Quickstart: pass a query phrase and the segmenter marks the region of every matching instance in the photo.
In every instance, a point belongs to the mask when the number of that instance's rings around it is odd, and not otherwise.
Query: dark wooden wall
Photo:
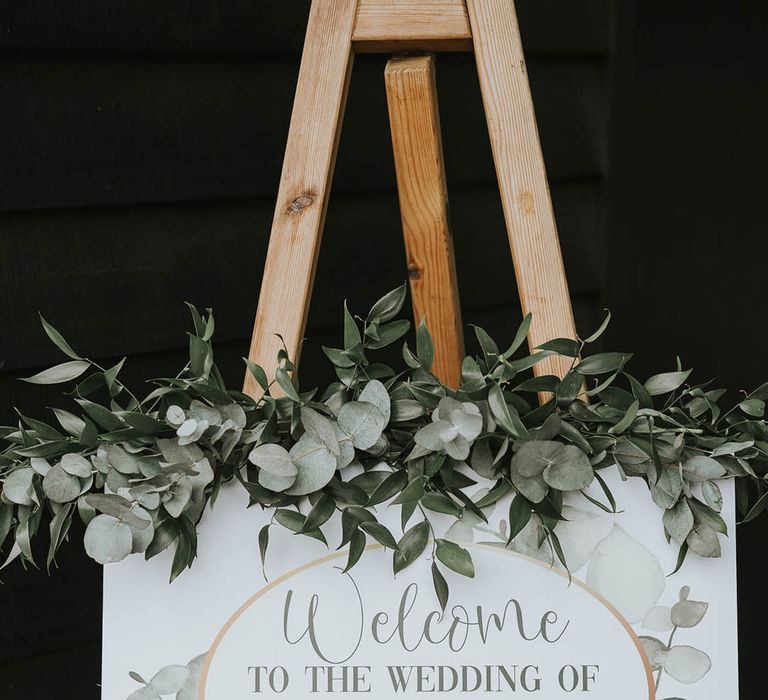
[[[725,3],[714,0],[621,0],[617,6],[611,145],[610,228],[606,289],[614,320],[605,344],[637,351],[632,365],[642,374],[674,367],[676,353],[701,381],[717,377],[717,386],[728,387],[732,402],[768,378],[765,313],[768,230],[765,201],[768,188],[767,90],[768,58],[768,5],[762,2]],[[739,617],[741,698],[751,700],[766,697],[764,674],[764,639],[768,617],[765,604],[765,542],[768,519],[738,528],[739,572]]]
[[[308,9],[308,0],[4,0],[0,5],[0,421],[12,420],[12,404],[37,415],[59,399],[14,380],[58,359],[36,323],[39,310],[83,352],[96,359],[131,354],[128,376],[138,379],[174,372],[183,362],[187,321],[183,301],[216,308],[219,354],[229,381],[238,383],[257,298]],[[591,329],[601,311],[606,281],[605,215],[607,206],[612,0],[517,0],[541,134],[579,327]],[[303,359],[305,383],[323,380],[318,347],[338,333],[341,299],[360,309],[406,277],[383,83],[384,58],[365,56],[356,62]],[[13,568],[3,573],[0,591],[0,698],[96,698],[99,675],[100,575],[75,546],[68,548],[53,576]],[[464,320],[481,324],[505,340],[520,317],[477,81],[470,56],[440,56],[437,69]]]

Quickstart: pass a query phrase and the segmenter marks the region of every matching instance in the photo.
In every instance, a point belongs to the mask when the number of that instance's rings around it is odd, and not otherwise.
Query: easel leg
[[[435,76],[435,61],[432,55],[395,57],[386,64],[385,77],[402,221],[415,319],[418,324],[423,317],[434,337],[436,354],[433,372],[447,385],[457,387],[460,381],[464,344],[452,238],[449,225],[447,191],[443,159]]]
[[[263,367],[269,377],[273,376],[281,343],[276,334],[281,333],[292,359],[297,359],[304,332],[331,183],[353,57],[351,43],[357,0],[312,1],[312,3],[269,245],[249,354],[249,358]],[[262,391],[250,374],[246,373],[244,392],[257,398]]]
[[[509,239],[523,311],[534,315],[529,338],[531,348],[557,337],[576,338],[576,333],[572,310],[541,149],[513,0],[467,0],[478,71]],[[565,375],[570,365],[569,358],[553,357],[541,362],[534,368],[537,374]]]

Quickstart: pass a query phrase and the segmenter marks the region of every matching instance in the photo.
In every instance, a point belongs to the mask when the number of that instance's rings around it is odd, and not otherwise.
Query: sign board
[[[181,700],[236,700],[340,695],[395,698],[519,696],[552,700],[577,696],[600,700],[717,700],[738,698],[734,519],[732,485],[726,485],[724,514],[731,536],[724,543],[721,559],[704,560],[692,555],[673,576],[678,549],[664,540],[659,513],[639,479],[621,483],[617,477],[610,482],[621,512],[605,513],[584,499],[571,501],[557,530],[572,575],[554,564],[546,541],[541,547],[533,524],[516,537],[514,549],[506,549],[507,506],[500,502],[488,514],[488,524],[470,515],[454,525],[447,518],[445,536],[470,548],[476,569],[474,580],[451,574],[449,604],[442,615],[431,581],[429,547],[422,559],[394,577],[390,552],[372,544],[352,570],[343,574],[347,552],[330,550],[319,542],[274,528],[263,576],[257,534],[272,513],[245,506],[245,493],[236,486],[227,487],[201,524],[198,559],[193,569],[169,585],[170,551],[148,562],[137,556],[105,568],[103,700],[174,698]],[[378,518],[399,533],[399,508],[377,507]]]

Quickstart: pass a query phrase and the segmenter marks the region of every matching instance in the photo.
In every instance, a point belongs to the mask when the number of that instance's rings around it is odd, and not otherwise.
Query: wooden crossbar
[[[360,0],[357,11],[353,33],[353,45],[357,52],[453,51],[472,51],[471,32],[466,4],[463,0]]]
[[[354,53],[358,51],[396,51],[473,50],[475,55],[508,235],[523,312],[535,316],[528,336],[531,349],[554,337],[576,338],[575,328],[513,0],[313,0],[310,15],[249,358],[274,375],[281,335],[290,355],[298,360],[310,299]],[[426,317],[438,349],[437,374],[448,384],[457,385],[463,345],[438,117],[433,58],[424,56],[391,60],[385,74],[401,207],[415,315]],[[534,367],[535,373],[563,375],[570,367],[563,358],[548,358]],[[243,391],[256,398],[262,391],[248,372]]]

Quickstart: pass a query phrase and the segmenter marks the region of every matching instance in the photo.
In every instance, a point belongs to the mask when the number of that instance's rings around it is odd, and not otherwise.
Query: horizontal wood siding
[[[281,167],[298,67],[297,59],[192,59],[109,56],[99,61],[88,55],[0,55],[0,83],[4,94],[0,106],[0,154],[0,211],[198,200],[229,197],[274,197]],[[552,180],[601,175],[606,172],[606,72],[604,62],[594,58],[533,60],[530,72],[545,157]],[[356,61],[334,183],[336,192],[389,191],[395,186],[383,79],[384,57],[364,56]],[[494,173],[477,77],[471,56],[441,56],[437,67],[449,184],[491,183]]]
[[[35,367],[56,360],[58,351],[46,341],[36,319],[39,310],[85,353],[94,358],[184,346],[187,317],[184,301],[215,309],[218,339],[246,339],[259,289],[274,201],[265,199],[117,208],[14,213],[0,216],[0,245],[4,253],[0,271],[0,328],[13,329],[0,344],[0,358],[6,369]],[[313,326],[324,327],[337,323],[344,295],[361,294],[360,304],[368,304],[376,294],[399,284],[407,275],[396,194],[337,195],[331,200],[311,316]],[[499,198],[495,187],[454,187],[450,201],[462,301],[468,309],[515,302],[517,295]],[[601,272],[594,244],[599,225],[600,184],[586,180],[552,187],[572,292],[578,295],[601,290]]]
[[[0,48],[84,51],[107,51],[181,53],[298,53],[302,47],[310,0],[142,0],[104,2],[100,0],[9,0],[0,4]],[[545,53],[604,54],[609,50],[611,33],[611,0],[518,0],[516,4],[527,50],[532,54]]]

